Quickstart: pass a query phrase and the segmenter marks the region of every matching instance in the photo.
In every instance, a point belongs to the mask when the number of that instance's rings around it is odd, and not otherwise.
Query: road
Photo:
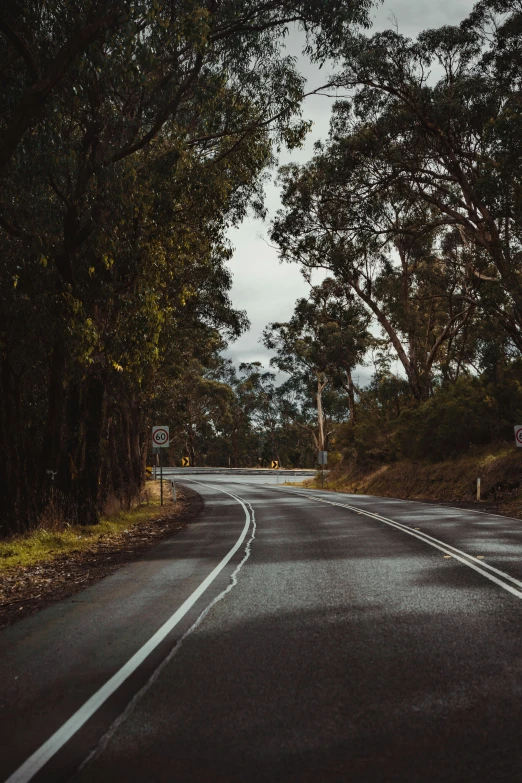
[[[215,480],[210,475],[183,478],[202,495],[206,505],[201,517],[186,530],[98,584],[0,633],[1,689],[0,726],[2,780],[89,783],[153,781],[190,783],[286,781],[428,782],[515,781],[522,777],[522,602],[522,522],[492,515],[407,501],[279,487],[252,476]]]

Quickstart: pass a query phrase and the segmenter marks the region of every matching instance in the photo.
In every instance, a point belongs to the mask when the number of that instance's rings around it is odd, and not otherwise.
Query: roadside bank
[[[325,477],[324,488],[333,491],[445,503],[514,517],[522,519],[522,449],[517,451],[509,444],[501,444],[494,448],[478,448],[469,454],[438,462],[403,460],[387,464],[372,463],[360,464],[339,464]],[[308,482],[303,482],[303,486],[321,488],[321,481],[318,477]],[[477,502],[477,481],[480,477],[481,500]]]
[[[177,533],[197,517],[203,506],[200,496],[192,490],[184,487],[178,487],[177,502],[173,503],[165,481],[164,506],[159,505],[159,482],[148,482],[148,501],[132,509],[104,517],[99,525],[88,527],[72,526],[60,531],[40,529],[25,536],[14,537],[0,542],[0,628],[35,612],[47,605],[66,598],[112,573],[124,564],[133,560],[160,541]]]

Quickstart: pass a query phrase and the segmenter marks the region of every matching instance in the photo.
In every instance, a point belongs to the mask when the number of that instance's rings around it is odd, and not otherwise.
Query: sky
[[[233,275],[231,298],[235,308],[245,310],[251,322],[251,329],[228,347],[225,353],[237,366],[242,362],[261,361],[266,367],[272,354],[264,348],[260,340],[264,328],[269,322],[289,320],[297,298],[307,296],[309,285],[303,280],[298,264],[280,264],[276,249],[270,246],[269,225],[280,205],[279,190],[273,181],[266,185],[267,218],[264,222],[248,216],[239,228],[230,230],[229,237],[235,250],[229,265]],[[414,38],[421,30],[459,23],[472,9],[475,0],[386,0],[372,12],[374,23],[371,33],[398,25],[399,33]],[[303,147],[292,152],[282,151],[279,161],[279,166],[291,162],[304,163],[312,158],[314,142],[327,139],[331,107],[334,100],[323,96],[311,96],[305,100],[302,117],[313,121],[312,131],[308,135]],[[294,30],[286,40],[286,51],[298,58],[298,67],[307,79],[307,91],[326,83],[330,71],[327,66],[321,70],[301,55],[302,35]],[[371,365],[355,369],[362,386],[368,381],[373,371]],[[319,271],[311,283],[319,283],[321,279]],[[393,370],[400,373],[397,363]]]

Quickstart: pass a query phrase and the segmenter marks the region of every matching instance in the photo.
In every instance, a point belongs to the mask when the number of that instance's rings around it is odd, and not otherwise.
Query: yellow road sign
[[[190,461],[189,457],[182,457],[181,461],[181,465],[182,467],[186,467],[190,466]]]
[[[277,460],[273,460],[271,463],[271,468],[274,469],[279,469],[279,461]]]
[[[152,467],[148,466],[146,468],[146,472],[148,476],[152,475],[152,471],[153,471]]]

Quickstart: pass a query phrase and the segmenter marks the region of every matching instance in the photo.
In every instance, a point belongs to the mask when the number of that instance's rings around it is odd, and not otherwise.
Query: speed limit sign
[[[152,426],[152,442],[154,447],[161,448],[167,448],[169,445],[169,426],[166,425],[162,426]]]
[[[518,447],[522,447],[522,425],[516,425],[514,428],[515,434],[516,446]]]

